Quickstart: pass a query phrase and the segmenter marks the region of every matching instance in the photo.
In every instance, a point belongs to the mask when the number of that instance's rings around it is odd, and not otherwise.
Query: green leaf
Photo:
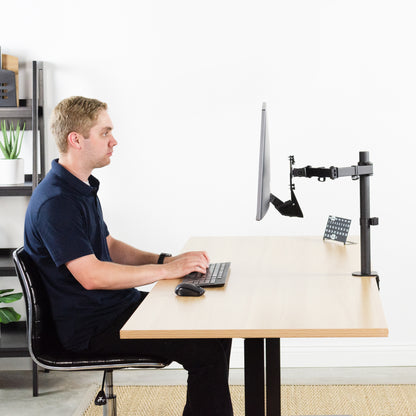
[[[6,122],[4,119],[1,124],[1,128],[3,136],[3,143],[0,144],[0,147],[6,159],[9,159],[9,144],[6,126]]]
[[[1,123],[1,129],[3,137],[3,142],[5,142],[7,136],[6,127],[6,122],[3,120]],[[5,158],[7,158],[7,153],[4,144],[0,142],[0,148]]]
[[[10,307],[5,307],[7,308],[0,308],[0,323],[6,324],[11,322],[15,322],[19,320],[21,316],[21,315],[17,313],[14,309]]]
[[[18,149],[17,148],[16,158],[18,158],[20,154],[22,146],[23,139],[25,130],[25,122],[24,122],[21,134],[20,143]]]
[[[12,132],[11,145],[10,157],[11,159],[15,159],[16,157],[17,148],[19,143],[20,123],[18,123],[15,131]]]
[[[19,157],[21,150],[23,140],[24,136],[25,126],[25,122],[22,129],[20,125],[20,121],[17,123],[16,130],[12,121],[10,124],[9,132],[7,132],[6,123],[5,119],[1,123],[1,129],[3,137],[3,142],[0,142],[0,149],[6,159],[15,159]]]
[[[8,153],[10,159],[10,155],[12,147],[12,129],[14,129],[13,124],[14,123],[11,123],[9,131],[9,135],[6,141],[5,146],[6,144],[6,149]]]
[[[11,303],[21,299],[22,297],[22,293],[14,293],[8,295],[0,296],[0,303]]]
[[[0,289],[0,294],[9,293],[14,291],[14,289]]]
[[[5,158],[7,158],[7,152],[5,148],[1,142],[0,144],[0,148]]]

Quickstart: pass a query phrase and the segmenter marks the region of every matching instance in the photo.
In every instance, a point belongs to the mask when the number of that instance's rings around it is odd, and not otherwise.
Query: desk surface
[[[231,261],[231,270],[226,287],[208,288],[203,296],[196,298],[175,296],[174,289],[180,280],[167,280],[158,282],[144,301],[121,330],[120,338],[212,338],[216,337],[239,338],[341,337],[384,337],[389,334],[375,279],[354,277],[350,274],[360,269],[360,252],[358,244],[344,246],[313,237],[194,237],[189,240],[184,250],[206,250],[212,262]]]

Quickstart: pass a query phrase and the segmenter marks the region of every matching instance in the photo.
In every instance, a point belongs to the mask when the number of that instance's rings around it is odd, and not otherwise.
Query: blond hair
[[[51,131],[54,136],[58,149],[60,153],[66,153],[68,148],[67,143],[67,137],[72,132],[76,132],[87,138],[97,119],[100,111],[107,110],[107,104],[98,100],[79,96],[74,96],[62,100],[55,108],[52,114],[50,124]]]

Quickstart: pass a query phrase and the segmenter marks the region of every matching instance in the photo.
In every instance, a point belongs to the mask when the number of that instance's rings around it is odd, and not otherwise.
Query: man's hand
[[[183,253],[177,256],[171,257],[166,257],[164,262],[166,267],[169,271],[170,278],[175,278],[182,277],[192,272],[196,272],[205,273],[209,265],[209,258],[206,252],[202,251],[195,251]]]

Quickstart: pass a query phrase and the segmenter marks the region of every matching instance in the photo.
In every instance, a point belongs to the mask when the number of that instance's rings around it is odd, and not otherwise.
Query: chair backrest
[[[19,248],[13,252],[13,258],[16,270],[23,292],[26,305],[27,321],[27,334],[30,354],[35,361],[42,361],[42,356],[48,355],[50,352],[62,350],[52,318],[48,296],[47,292],[44,286],[39,272],[34,262],[23,248]]]

